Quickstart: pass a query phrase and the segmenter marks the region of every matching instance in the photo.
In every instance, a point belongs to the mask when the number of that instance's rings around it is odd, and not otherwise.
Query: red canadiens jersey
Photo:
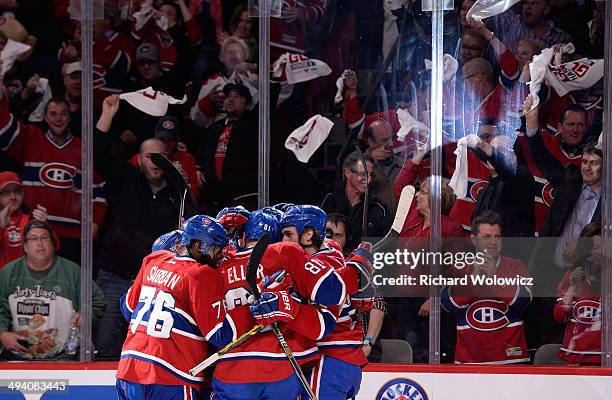
[[[29,216],[19,209],[17,212],[10,216],[8,224],[4,229],[0,228],[0,269],[8,263],[24,255],[23,244],[23,230],[25,226],[30,220]]]
[[[0,150],[4,151],[11,157],[23,165],[22,180],[25,192],[24,202],[31,209],[35,209],[38,203],[48,209],[48,221],[58,236],[77,238],[81,235],[80,229],[81,209],[81,140],[71,135],[63,145],[59,145],[54,142],[50,133],[46,133],[36,126],[21,124],[9,111],[5,96],[0,101]],[[101,226],[103,222],[106,209],[106,201],[104,191],[104,182],[94,173],[93,192],[93,222]]]
[[[351,290],[345,297],[343,303],[337,308],[338,316],[336,327],[331,334],[324,337],[316,343],[321,354],[355,365],[364,366],[368,363],[362,349],[363,341],[363,335],[361,322],[357,315],[357,311],[350,300]],[[326,262],[333,266],[341,275],[346,282],[347,287],[358,288],[358,278],[354,271],[354,267],[345,265],[345,260],[340,247],[336,242],[330,240],[326,242],[321,250],[313,255],[313,258]]]
[[[457,198],[450,211],[449,217],[463,226],[464,230],[471,231],[471,217],[477,203],[479,193],[482,189],[487,187],[489,182],[488,180],[491,176],[491,172],[472,150],[468,150],[468,175],[467,194],[465,198]],[[456,148],[456,143],[449,143],[444,145],[445,155],[445,161],[448,171],[451,176],[455,169],[455,164],[456,156],[454,152]]]
[[[281,270],[287,271],[291,277],[296,291],[294,298],[300,302],[296,319],[288,324],[281,324],[281,330],[300,365],[316,360],[319,356],[315,342],[334,329],[336,316],[325,307],[312,305],[313,299],[323,302],[329,301],[337,305],[346,294],[344,284],[333,268],[324,261],[313,259],[297,244],[283,242],[270,245],[262,258],[257,280]],[[285,379],[293,373],[284,353],[273,333],[269,330],[258,334],[238,348],[222,357],[216,368],[215,377],[226,383],[272,382]],[[239,335],[257,323],[248,311],[247,301],[250,292],[246,279],[246,270],[252,249],[238,252],[230,252],[220,268],[225,287],[225,305]]]
[[[558,291],[559,298],[554,309],[554,318],[559,323],[566,323],[565,334],[559,355],[563,360],[574,363],[591,364],[600,364],[601,360],[601,297],[588,282],[584,281],[580,289],[580,296],[574,297],[571,307],[563,304],[563,297],[569,288],[570,272],[566,272],[561,281]]]
[[[483,286],[453,287],[448,286],[443,289],[441,295],[441,305],[448,311],[454,314],[457,322],[457,339],[455,351],[455,363],[471,363],[504,364],[526,362],[530,360],[527,350],[523,322],[523,311],[531,301],[531,292],[528,286],[517,284],[503,287],[501,285],[490,287]],[[521,261],[501,256],[495,276],[499,277],[516,278],[515,276],[530,277]],[[471,283],[472,267],[466,267],[465,273]]]
[[[222,282],[220,274],[210,267],[203,265],[188,257],[176,256],[173,252],[159,251],[153,253],[145,258],[139,273],[127,294],[121,301],[122,312],[130,321],[127,337],[123,346],[117,374],[117,378],[144,384],[189,385],[199,390],[203,380],[202,375],[193,377],[188,372],[208,356],[207,341],[221,330],[225,316],[222,297]]]
[[[286,361],[286,356],[274,334],[268,327],[246,342],[237,349],[223,356],[216,366],[215,373],[215,378],[226,383],[275,382],[285,379],[293,373],[292,366]],[[221,273],[225,290],[225,304],[228,313],[234,322],[236,331],[241,333],[258,324],[249,312],[247,300],[251,293],[246,280],[246,268],[253,248],[242,251],[228,253],[227,257],[221,264],[219,269]],[[300,365],[317,360],[319,356],[314,340],[308,338],[288,328],[288,324],[280,324],[281,329],[288,344]],[[324,320],[322,315],[320,319],[317,311],[307,315],[301,306],[297,318],[309,321],[302,321],[311,331],[310,336],[314,338],[318,337],[321,331],[325,331],[325,327],[321,327]],[[258,274],[258,281],[268,274],[264,263]],[[333,319],[333,315],[327,311],[328,316]]]

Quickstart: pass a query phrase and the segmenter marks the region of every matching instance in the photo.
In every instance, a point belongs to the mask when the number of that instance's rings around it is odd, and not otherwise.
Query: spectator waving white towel
[[[147,88],[134,92],[120,94],[120,98],[126,101],[134,107],[150,115],[160,117],[166,115],[169,104],[184,104],[188,98],[185,96],[180,100],[174,98],[162,92],[153,90],[151,87],[147,87]]]
[[[469,10],[466,16],[467,19],[473,18],[477,20],[481,20],[485,18],[497,15],[505,12],[521,0],[477,0]]]
[[[287,139],[285,143],[285,147],[293,152],[300,162],[307,163],[314,153],[327,138],[333,126],[333,121],[319,115],[315,115],[309,119],[306,123],[292,132]]]

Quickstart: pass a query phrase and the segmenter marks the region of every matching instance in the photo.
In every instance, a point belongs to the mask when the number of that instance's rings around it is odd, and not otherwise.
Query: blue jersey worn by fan
[[[181,249],[179,255],[163,250],[154,252],[144,259],[139,273],[130,289],[122,299],[121,308],[125,318],[130,322],[127,338],[123,346],[117,374],[117,390],[119,400],[178,399],[199,399],[201,395],[203,376],[190,376],[189,370],[207,357],[209,342],[218,348],[235,339],[234,323],[224,309],[221,277],[215,268],[221,257],[223,248],[227,245],[226,232],[216,220],[204,215],[196,215],[185,222],[181,234]]]

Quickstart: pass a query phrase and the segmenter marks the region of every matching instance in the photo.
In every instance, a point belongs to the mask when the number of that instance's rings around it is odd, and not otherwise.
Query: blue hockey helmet
[[[200,250],[202,254],[206,254],[210,246],[217,246],[224,247],[228,245],[227,233],[222,225],[215,219],[207,215],[195,215],[184,222],[181,239],[181,244],[188,247],[192,239],[198,240],[202,243]]]
[[[280,240],[280,231],[278,214],[269,207],[268,207],[252,212],[245,227],[245,232],[246,240],[252,241],[253,240],[257,240],[267,233],[271,235],[272,242],[276,242]]]
[[[287,212],[290,208],[295,206],[296,205],[292,203],[288,203],[282,202],[284,203],[279,203],[272,206],[272,208],[280,211],[283,213]]]
[[[270,207],[268,206],[263,208],[259,211],[262,211],[271,214],[278,220],[279,224],[284,214],[284,212],[274,207]]]
[[[162,235],[153,243],[152,248],[152,252],[161,250],[165,250],[173,252],[177,252],[175,247],[177,243],[180,243],[182,232],[181,230],[173,230]]]
[[[325,234],[327,215],[321,208],[311,205],[297,205],[288,209],[283,216],[280,225],[281,230],[286,227],[295,226],[298,233],[300,234],[304,232],[304,228],[309,227],[313,228],[322,239]]]

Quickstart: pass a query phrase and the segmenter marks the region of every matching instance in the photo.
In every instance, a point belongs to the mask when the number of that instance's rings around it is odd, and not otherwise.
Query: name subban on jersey
[[[162,285],[173,289],[181,278],[181,275],[173,272],[162,269],[154,265],[149,272],[146,279],[148,281],[151,283]]]

